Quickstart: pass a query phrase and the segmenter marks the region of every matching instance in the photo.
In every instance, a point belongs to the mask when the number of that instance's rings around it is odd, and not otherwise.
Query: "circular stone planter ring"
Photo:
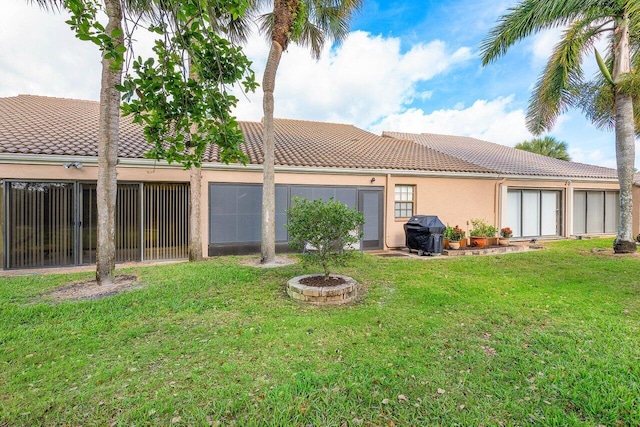
[[[356,297],[357,291],[357,282],[351,277],[340,275],[330,275],[334,278],[341,278],[346,282],[340,285],[322,287],[305,285],[299,282],[304,278],[318,276],[317,274],[311,274],[294,277],[287,282],[287,294],[294,300],[310,304],[319,305],[339,305],[349,303]]]

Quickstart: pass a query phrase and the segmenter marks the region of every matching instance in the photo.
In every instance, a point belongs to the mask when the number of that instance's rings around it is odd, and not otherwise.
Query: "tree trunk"
[[[263,89],[264,93],[263,102],[264,117],[263,122],[263,148],[264,152],[263,165],[262,223],[261,248],[261,264],[269,264],[275,262],[275,147],[274,124],[274,94],[276,73],[282,53],[282,47],[276,40],[272,41],[263,79]]]
[[[631,95],[622,93],[616,89],[615,100],[615,126],[617,170],[620,189],[620,205],[618,233],[614,243],[614,253],[631,253],[636,251],[636,247],[632,233],[632,212],[633,206],[632,193],[634,173],[635,143],[633,105]],[[629,19],[626,15],[619,23],[615,31],[614,61],[613,78],[615,83],[619,83],[630,71],[629,27]]]
[[[199,261],[203,260],[201,226],[201,192],[202,172],[200,166],[192,165],[190,169],[190,186],[189,209],[189,261]],[[189,78],[198,81],[198,75],[193,71],[191,55],[189,55],[188,60],[189,74]],[[194,124],[190,130],[191,135],[197,132],[197,125]],[[191,148],[191,153],[195,153],[195,148]]]
[[[293,24],[293,20],[299,8],[299,0],[275,0],[273,14],[274,24],[272,32],[272,41],[263,79],[263,110],[264,114],[263,121],[263,149],[264,153],[263,164],[262,226],[261,255],[261,264],[269,264],[275,262],[275,174],[274,99],[275,79],[282,53],[286,49],[289,42],[289,37]]]
[[[120,99],[120,92],[114,87],[121,83],[122,65],[116,70],[112,69],[113,59],[102,58],[102,68],[98,146],[97,210],[98,215],[97,234],[96,279],[98,284],[109,284],[113,282],[115,263],[115,212],[117,189],[117,161],[119,137]],[[105,0],[108,22],[105,33],[111,34],[114,29],[121,29],[122,15],[120,0]],[[124,43],[123,34],[114,39],[114,44],[118,46]]]
[[[202,176],[201,167],[191,166],[190,173],[190,187],[189,210],[189,261],[198,261],[203,260],[201,228],[201,186]]]

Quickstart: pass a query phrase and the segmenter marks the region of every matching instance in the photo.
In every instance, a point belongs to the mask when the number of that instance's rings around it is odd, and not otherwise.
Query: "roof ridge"
[[[329,122],[323,121],[314,120],[296,119],[288,118],[284,117],[280,117],[278,118],[274,118],[274,120],[283,121],[305,122],[306,123],[314,123],[326,125],[335,125],[353,127],[357,129],[363,130],[364,129],[357,128],[355,125],[348,123]],[[261,118],[261,124],[264,119],[265,118]]]
[[[86,103],[99,104],[99,101],[91,100],[86,100],[74,98],[59,97],[53,96],[42,95],[26,94],[19,94],[15,96],[5,97],[6,98],[35,98],[55,100],[59,100],[79,102]]]
[[[404,138],[400,138],[390,135],[389,137],[394,139],[401,140],[407,140],[417,144],[421,145],[426,148],[434,151],[441,154],[452,157],[460,161],[462,161],[478,167],[481,167],[488,170],[492,172],[499,173],[499,171],[495,169],[486,167],[475,162],[461,157],[453,153],[447,152],[439,149],[435,147],[424,144],[417,140],[406,139]],[[396,133],[396,134],[411,135],[419,136],[422,135],[428,135],[445,136],[459,138],[458,136],[451,135],[424,133],[420,133],[418,134],[406,132],[383,131],[383,133],[391,134]]]

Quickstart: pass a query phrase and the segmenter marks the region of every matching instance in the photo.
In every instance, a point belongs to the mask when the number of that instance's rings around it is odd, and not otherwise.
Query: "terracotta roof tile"
[[[396,140],[381,137],[351,125],[284,119],[275,119],[276,164],[286,166],[324,167],[390,169],[434,171],[477,172],[483,173],[492,172],[486,168],[432,150],[408,140]],[[244,150],[250,158],[250,163],[259,164],[263,163],[262,140],[263,127],[261,123],[251,122],[239,122],[246,142]],[[218,160],[214,149],[212,161]]]
[[[283,119],[275,119],[276,165],[286,166],[365,169],[379,169],[474,173],[495,173],[540,176],[615,178],[615,170],[577,163],[565,162],[472,138],[425,134],[408,134],[387,132],[381,137],[351,125]],[[24,95],[0,99],[0,153],[97,156],[97,142],[99,102]],[[150,146],[145,140],[140,126],[132,123],[130,117],[121,117],[119,158],[143,158]],[[263,164],[262,124],[257,122],[239,122],[246,142],[242,148],[249,158],[249,164]],[[217,147],[210,147],[205,154],[205,161],[219,162]]]
[[[0,98],[0,152],[30,154],[70,155],[97,156],[97,142],[99,107],[99,102],[26,95],[19,95],[15,97]],[[132,123],[129,117],[121,117],[119,157],[132,158],[141,157],[149,149],[139,126]]]
[[[383,132],[383,136],[392,138],[409,139],[442,153],[447,154],[471,163],[493,169],[498,173],[508,175],[554,176],[582,178],[617,179],[617,171],[614,169],[580,163],[564,161],[498,144],[467,137],[431,134],[416,134],[396,132]]]

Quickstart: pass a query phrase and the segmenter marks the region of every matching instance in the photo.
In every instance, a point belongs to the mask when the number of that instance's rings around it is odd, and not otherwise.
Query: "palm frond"
[[[575,20],[593,20],[618,14],[620,9],[616,1],[604,0],[524,0],[515,7],[508,9],[507,13],[501,16],[498,24],[481,43],[480,50],[483,66],[494,61],[505,54],[509,47],[532,34],[546,29],[563,27],[570,24]]]
[[[311,23],[312,22],[307,21],[304,26],[302,32],[297,40],[295,40],[296,43],[304,47],[310,47],[311,52],[314,59],[318,60],[320,57],[324,46],[325,40],[324,32],[319,28]]]
[[[582,55],[592,47],[600,27],[600,22],[590,22],[590,18],[574,22],[563,34],[561,41],[556,45],[543,73],[538,80],[531,96],[526,120],[528,129],[536,135],[550,129],[559,115],[566,112],[576,94],[576,88],[583,84],[584,77],[581,65]]]
[[[607,130],[613,130],[615,125],[614,89],[605,81],[604,77],[599,77],[593,81],[585,83],[579,87],[579,94],[576,98],[575,106],[581,109],[585,115],[597,128]]]
[[[271,42],[273,30],[275,22],[275,18],[273,12],[268,12],[257,17],[256,21],[259,27],[259,31],[265,38],[269,42]]]
[[[362,4],[362,0],[305,0],[308,2],[310,11],[310,21],[322,31],[326,37],[339,43],[345,39],[349,32],[349,23],[354,13],[358,12]]]
[[[214,31],[219,34],[224,34],[233,44],[243,44],[247,42],[248,38],[252,31],[252,27],[257,18],[254,7],[249,7],[245,15],[235,19],[225,8],[220,7],[220,3],[216,2],[214,4],[210,4],[207,11],[209,16],[209,20]]]
[[[303,46],[311,48],[312,54],[316,60],[327,39],[340,43],[345,39],[349,32],[349,22],[352,17],[361,7],[363,0],[304,0],[308,9],[308,20],[304,23],[301,34],[293,41]],[[256,17],[260,32],[270,41],[275,21],[272,11]],[[268,0],[253,0],[256,7],[263,7]]]
[[[31,4],[35,4],[44,9],[44,10],[59,11],[61,10],[64,4],[64,0],[26,0]]]

